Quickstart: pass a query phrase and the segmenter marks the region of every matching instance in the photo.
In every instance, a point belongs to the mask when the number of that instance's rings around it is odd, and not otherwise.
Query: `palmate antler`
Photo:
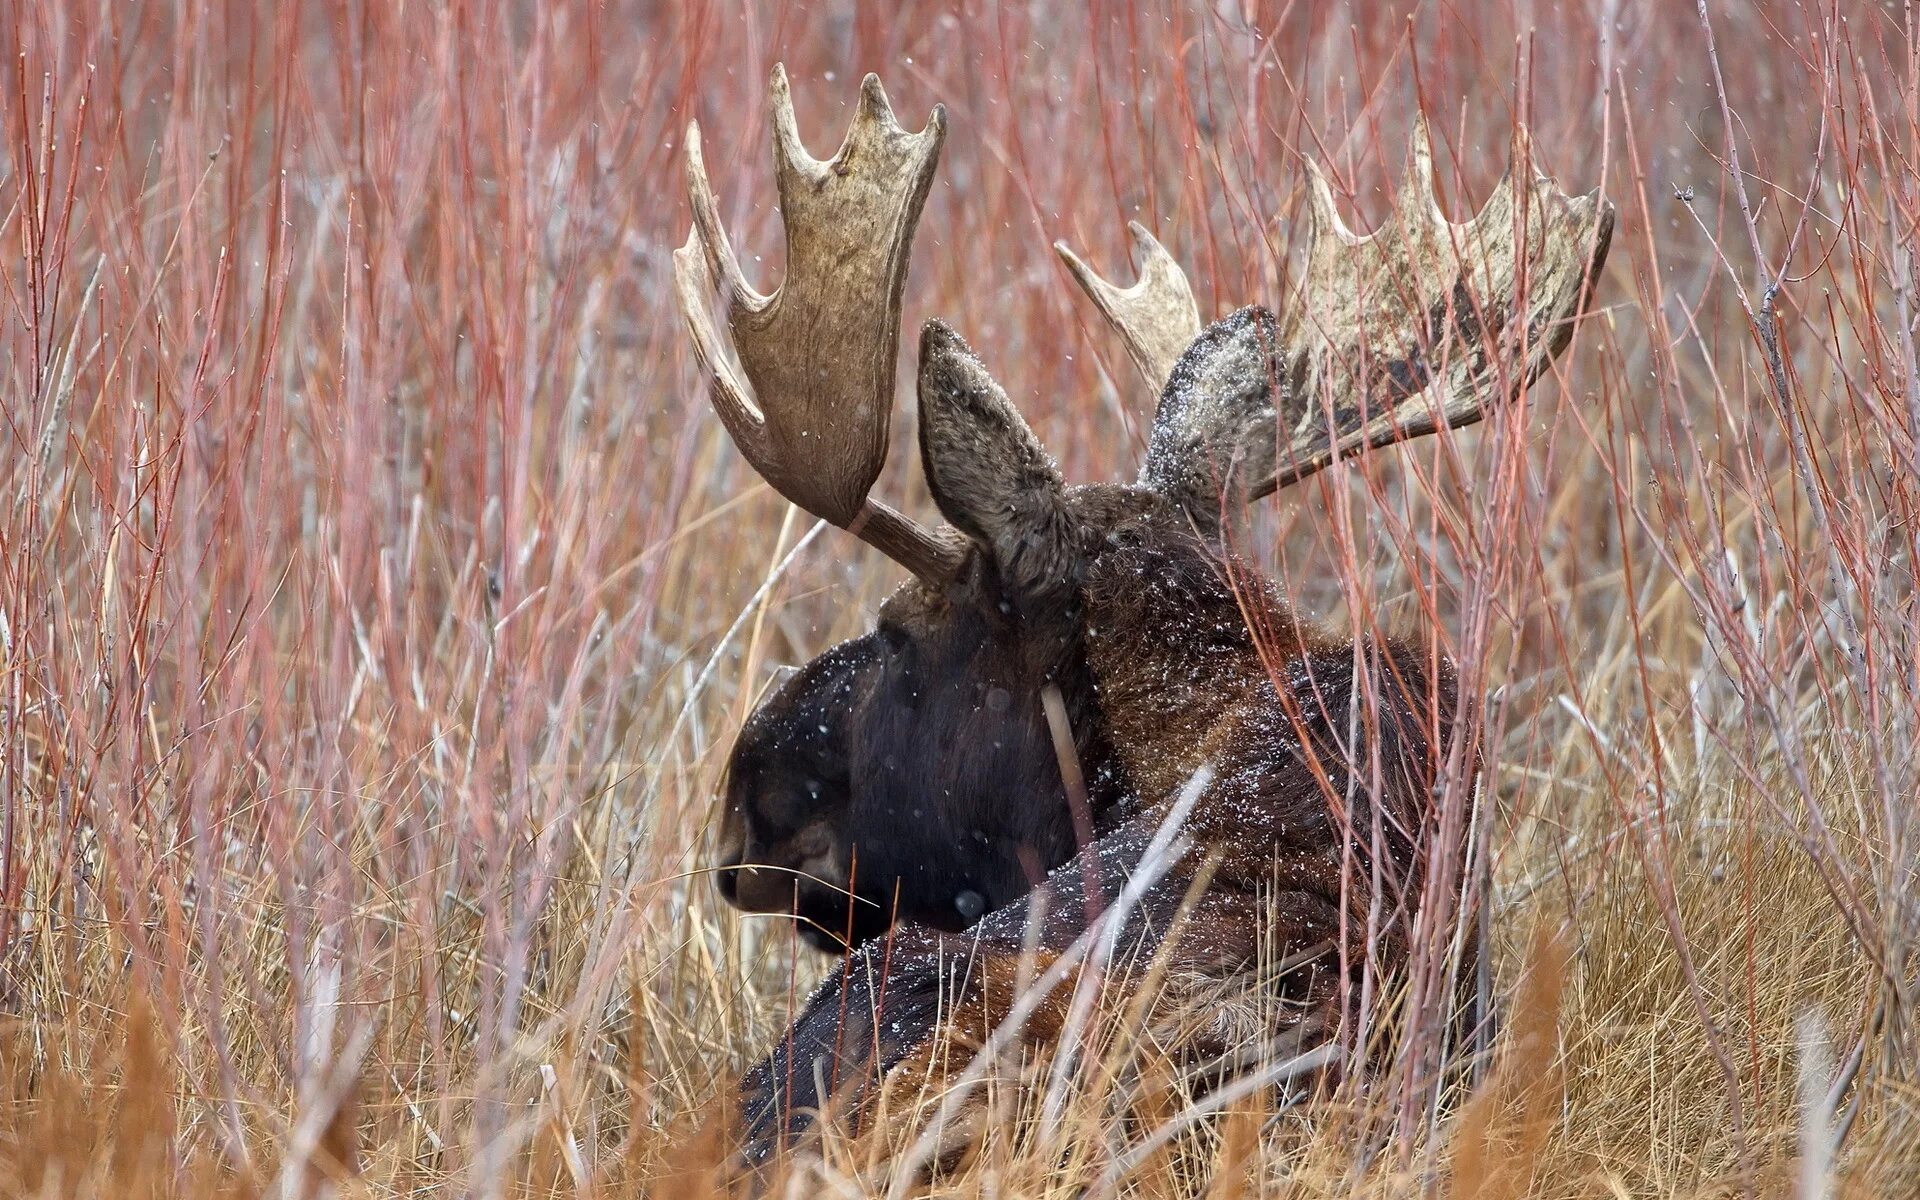
[[[923,131],[911,134],[897,123],[877,76],[866,75],[853,121],[838,152],[826,163],[813,158],[799,140],[785,68],[776,65],[769,85],[776,177],[788,249],[786,279],[771,296],[749,288],[732,253],[705,171],[697,123],[689,125],[686,155],[695,229],[674,257],[677,296],[700,362],[712,375],[712,402],[741,453],[776,490],[803,509],[854,532],[920,577],[936,584],[951,578],[960,561],[959,547],[867,495],[885,462],[893,397],[901,299],[912,239],[947,130],[943,108],[935,107]],[[717,326],[711,306],[717,278],[726,298],[726,334]]]
[[[1596,193],[1571,197],[1534,172],[1526,137],[1518,134],[1507,173],[1477,216],[1464,224],[1447,221],[1433,191],[1431,142],[1423,119],[1414,128],[1410,175],[1389,222],[1373,235],[1357,236],[1340,220],[1323,173],[1309,161],[1312,203],[1306,273],[1278,327],[1263,313],[1252,314],[1272,378],[1258,412],[1214,401],[1187,403],[1178,380],[1162,400],[1143,483],[1218,502],[1219,490],[1189,476],[1204,463],[1211,479],[1232,471],[1238,496],[1254,500],[1359,450],[1479,421],[1493,404],[1516,395],[1568,344],[1577,314],[1607,252],[1615,211]],[[1098,277],[1062,243],[1055,246],[1073,274],[1121,336],[1150,386],[1166,390],[1177,358],[1165,348],[1190,341],[1202,331],[1189,286],[1170,256],[1152,236],[1135,224],[1132,236],[1144,262],[1139,281],[1124,290]],[[1516,185],[1516,169],[1528,170],[1529,183]]]

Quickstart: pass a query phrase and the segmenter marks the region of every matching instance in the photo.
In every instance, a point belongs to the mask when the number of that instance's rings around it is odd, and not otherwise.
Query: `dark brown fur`
[[[938,328],[922,339],[922,453],[937,502],[973,545],[960,582],[942,592],[911,582],[884,605],[877,630],[816,660],[753,717],[734,758],[729,802],[746,864],[811,828],[814,874],[849,873],[857,902],[766,869],[738,873],[757,890],[753,903],[853,937],[853,958],[815,995],[775,1051],[743,1079],[747,1158],[759,1162],[827,1107],[845,1107],[856,1122],[880,1081],[923,1078],[954,1058],[931,1054],[940,1022],[964,1041],[982,1039],[1005,1008],[987,981],[1011,978],[1034,918],[1042,956],[1062,953],[1122,890],[1176,796],[1202,766],[1212,778],[1183,826],[1189,848],[1126,916],[1122,945],[1156,954],[1172,978],[1232,985],[1247,978],[1264,933],[1288,952],[1327,944],[1337,950],[1283,986],[1331,1027],[1362,964],[1391,973],[1404,960],[1456,697],[1447,664],[1415,644],[1343,641],[1301,626],[1267,583],[1223,551],[1216,521],[1151,486],[1064,486],[1009,403],[958,339]],[[1039,698],[1048,685],[1061,689],[1098,839],[1076,853],[1075,822]],[[1221,323],[1189,353],[1195,369],[1215,352],[1262,364],[1244,348],[1260,318],[1243,314]],[[990,898],[988,916],[973,924],[953,901],[960,886]],[[1021,1035],[1045,1043],[1053,1022],[1037,1013]],[[905,923],[881,941],[896,896]],[[1234,395],[1265,399],[1235,376]],[[1054,870],[1029,891],[1025,871]],[[1207,887],[1183,908],[1199,872]]]

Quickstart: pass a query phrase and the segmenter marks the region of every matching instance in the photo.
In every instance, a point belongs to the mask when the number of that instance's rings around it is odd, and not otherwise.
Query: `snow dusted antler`
[[[1460,225],[1447,220],[1434,197],[1432,145],[1424,117],[1416,122],[1411,149],[1411,176],[1386,227],[1362,238],[1341,222],[1324,175],[1310,162],[1314,225],[1306,276],[1281,336],[1299,385],[1280,413],[1280,455],[1272,481],[1251,495],[1296,481],[1355,450],[1479,421],[1491,404],[1519,395],[1569,343],[1576,317],[1608,251],[1615,209],[1596,193],[1570,197],[1533,168],[1529,137],[1517,130],[1508,170],[1476,217]]]
[[[706,175],[697,123],[689,126],[685,161],[695,229],[674,256],[677,295],[701,363],[713,375],[712,402],[742,454],[773,487],[798,506],[858,535],[924,579],[942,583],[958,568],[959,549],[868,494],[886,460],[901,306],[910,246],[946,133],[944,109],[936,106],[923,131],[911,134],[897,123],[877,75],[866,75],[851,126],[838,152],[826,163],[813,158],[799,140],[785,68],[776,65],[769,85],[776,177],[788,247],[786,279],[772,295],[760,295],[747,284],[731,249]],[[716,323],[712,306],[717,280],[726,299],[725,332]]]
[[[1481,420],[1491,405],[1519,394],[1569,343],[1575,318],[1608,250],[1615,210],[1596,193],[1570,197],[1534,171],[1527,137],[1518,132],[1508,171],[1479,213],[1465,224],[1447,221],[1434,198],[1431,142],[1423,119],[1414,128],[1410,174],[1388,223],[1373,235],[1357,236],[1340,219],[1323,173],[1310,161],[1311,215],[1307,269],[1282,322],[1255,308],[1217,324],[1194,344],[1190,362],[1169,360],[1159,350],[1175,327],[1198,329],[1189,288],[1168,254],[1142,229],[1133,234],[1145,260],[1139,283],[1124,291],[1097,277],[1064,247],[1059,248],[1080,283],[1121,333],[1148,383],[1164,388],[1143,482],[1182,495],[1191,507],[1218,507],[1222,472],[1232,471],[1238,496],[1250,500],[1307,477],[1350,453]],[[1242,372],[1242,387],[1217,378],[1221,370]]]

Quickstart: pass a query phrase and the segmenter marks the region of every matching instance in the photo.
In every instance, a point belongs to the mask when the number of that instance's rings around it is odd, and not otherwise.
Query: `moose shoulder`
[[[1306,1037],[1334,1029],[1360,973],[1397,971],[1425,906],[1456,891],[1457,858],[1430,854],[1438,806],[1463,803],[1472,768],[1442,774],[1458,702],[1450,666],[1421,644],[1341,639],[1299,624],[1270,585],[1229,552],[1223,530],[1234,508],[1357,450],[1480,419],[1491,402],[1520,393],[1564,346],[1611,232],[1610,206],[1509,177],[1474,221],[1455,226],[1436,213],[1424,129],[1413,147],[1414,185],[1382,232],[1362,239],[1341,226],[1317,171],[1307,274],[1288,320],[1251,307],[1202,329],[1189,287],[1167,252],[1136,226],[1146,265],[1138,284],[1118,289],[1061,252],[1162,397],[1138,483],[1069,486],[977,356],[944,324],[928,323],[919,345],[920,448],[924,473],[948,529],[928,531],[867,495],[883,461],[906,254],[946,127],[940,110],[918,135],[901,129],[871,75],[840,154],[820,164],[799,145],[783,72],[775,69],[774,145],[789,246],[787,282],[761,297],[739,277],[690,131],[687,149],[696,234],[675,257],[680,297],[722,417],[745,455],[789,499],[878,545],[915,575],[883,608],[875,630],[809,663],[752,716],[731,761],[722,890],[743,908],[793,913],[819,945],[853,944],[856,960],[811,999],[785,1039],[743,1079],[748,1158],[757,1162],[829,1104],[858,1115],[895,1083],[918,1088],[965,1065],[935,1046],[980,1043],[1010,1023],[1022,1041],[1045,1045],[1059,1032],[1061,987],[1007,1023],[1021,955],[1036,950],[1060,963],[1110,905],[1119,960],[1162,964],[1161,1009],[1206,996],[1221,1014],[1202,1052],[1273,1032]],[[1301,967],[1276,984],[1251,972],[1264,925]],[[1283,1012],[1286,1029],[1250,1030],[1232,1014]],[[845,452],[831,473],[805,469],[825,444]],[[709,305],[717,277],[728,297],[724,336]],[[1283,1008],[1240,1002],[1259,986],[1280,990]],[[898,913],[904,922],[884,944],[870,941]]]

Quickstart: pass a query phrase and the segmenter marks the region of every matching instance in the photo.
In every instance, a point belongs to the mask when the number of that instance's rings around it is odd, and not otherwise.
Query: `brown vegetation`
[[[1484,712],[1489,988],[1513,1009],[1479,1102],[1395,1092],[1256,1090],[1208,1112],[1127,995],[1098,996],[1072,1079],[1015,1060],[1040,1086],[989,1088],[990,1137],[935,1185],[949,1195],[1410,1195],[1451,1186],[1536,1195],[1912,1194],[1920,1168],[1913,1011],[1920,369],[1912,334],[1920,95],[1909,14],[1863,0],[1705,7],[1666,4],[757,6],[73,3],[0,12],[0,1022],[0,1193],[692,1195],[715,1154],[724,1080],[773,1042],[826,962],[780,927],[726,912],[704,874],[723,752],[774,672],[864,628],[899,573],[828,539],[751,477],[709,412],[671,300],[670,251],[684,235],[679,132],[697,115],[755,285],[780,278],[760,113],[770,63],[788,63],[804,129],[844,125],[839,99],[865,69],[882,70],[903,112],[945,101],[956,117],[904,311],[964,328],[1072,479],[1120,479],[1137,463],[1152,404],[1048,247],[1059,237],[1101,266],[1120,263],[1125,220],[1140,218],[1190,267],[1204,312],[1283,295],[1306,210],[1303,156],[1321,160],[1353,225],[1382,220],[1414,112],[1430,114],[1443,205],[1457,216],[1492,187],[1517,120],[1568,190],[1602,186],[1621,216],[1584,334],[1511,417],[1322,474],[1260,512],[1245,549],[1302,610],[1343,629],[1434,630]],[[859,1194],[870,1165],[831,1143],[799,1194]],[[1565,947],[1558,1013],[1522,969],[1538,928]],[[907,513],[930,511],[901,429],[882,487]]]

